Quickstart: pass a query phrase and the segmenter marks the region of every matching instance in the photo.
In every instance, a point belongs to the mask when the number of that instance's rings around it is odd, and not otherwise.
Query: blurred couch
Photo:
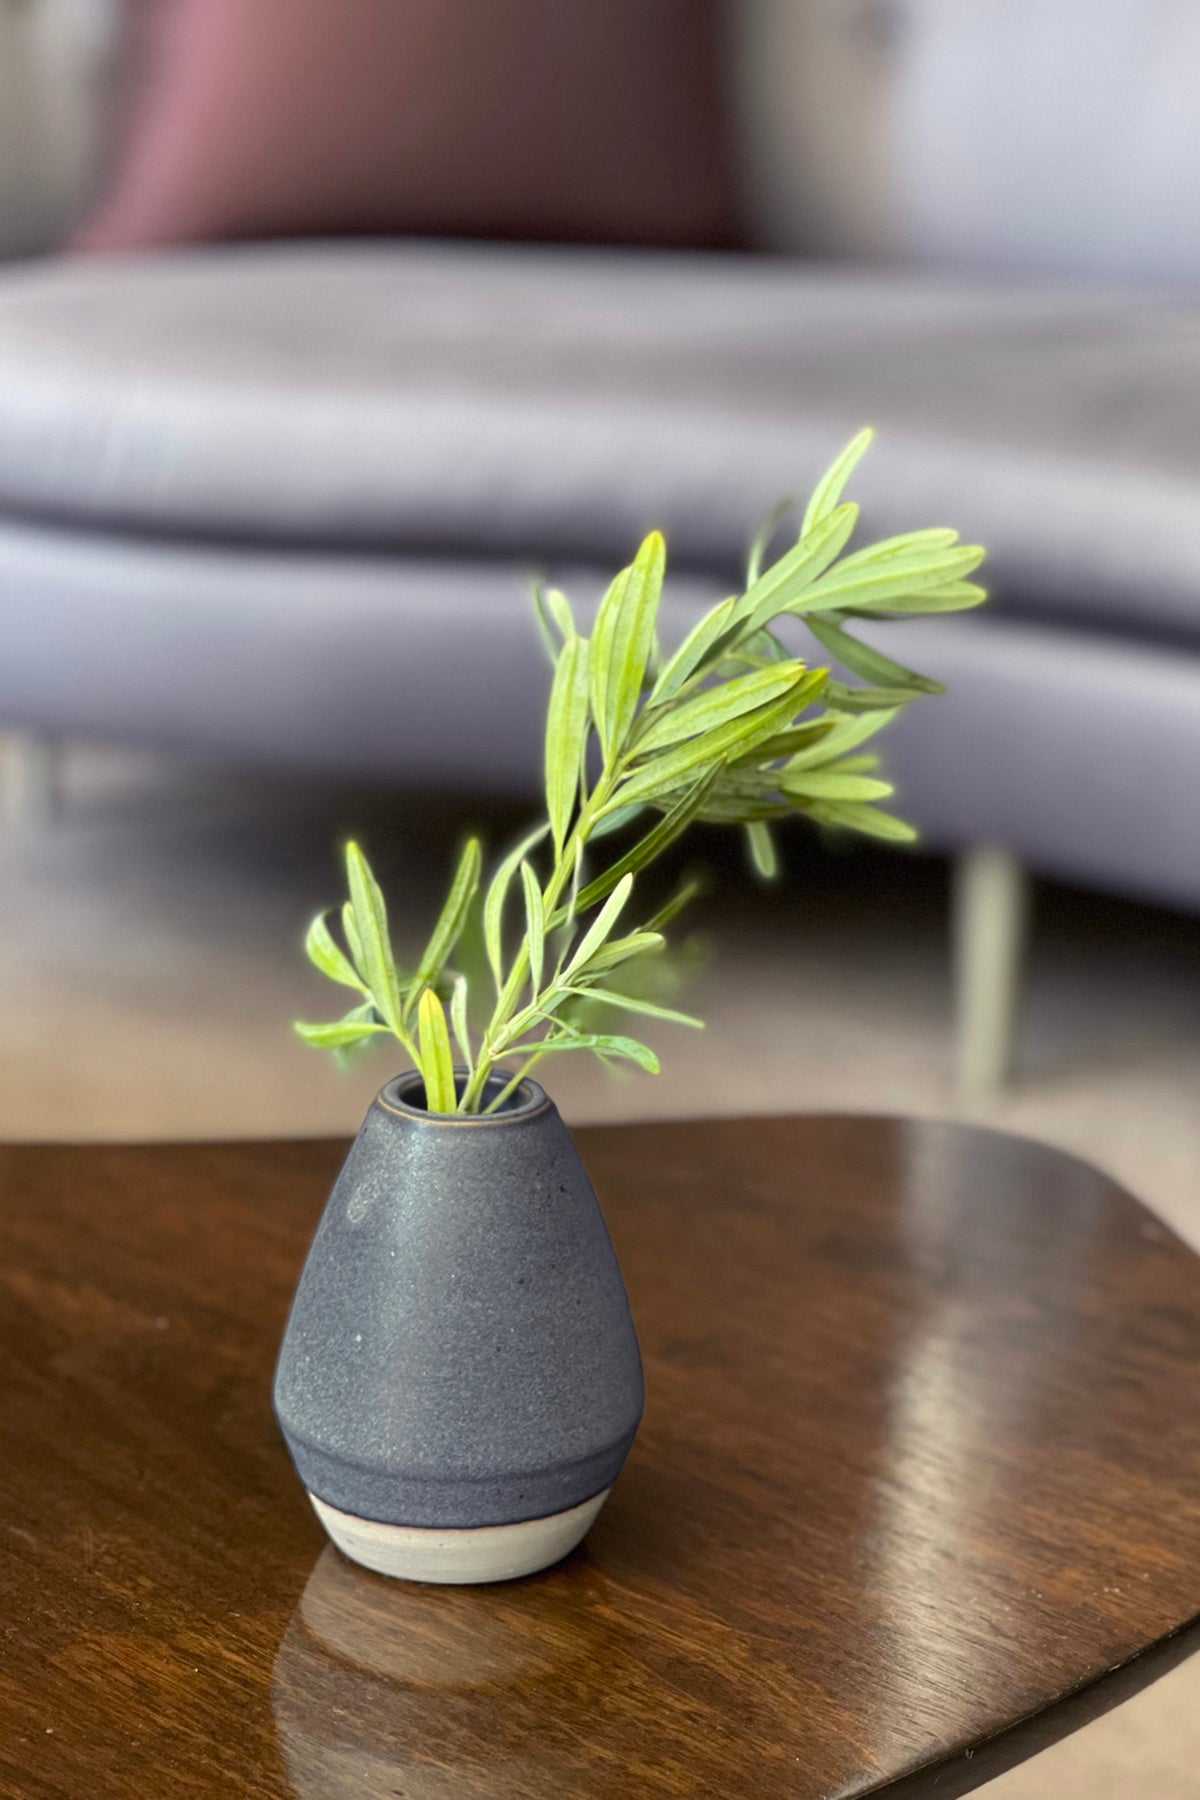
[[[1101,103],[1133,23],[1171,16],[1195,37],[1180,6],[1105,0],[1090,28],[1105,44],[1070,155],[1042,153],[1042,182],[1032,185],[1045,108],[1010,105],[1005,137],[961,99],[1056,66],[1070,44],[1065,5],[982,0],[969,23],[949,0],[837,7],[763,0],[725,11],[746,242],[776,255],[385,240],[180,247],[146,254],[147,208],[163,237],[212,235],[162,225],[168,138],[123,214],[108,195],[108,254],[11,268],[0,280],[0,585],[8,631],[0,671],[0,718],[36,743],[77,734],[524,793],[535,785],[544,671],[530,644],[522,568],[536,562],[593,592],[651,522],[667,528],[674,567],[668,612],[676,630],[731,585],[748,526],[782,492],[800,490],[864,420],[882,428],[858,485],[873,532],[945,521],[989,545],[993,605],[981,616],[887,628],[889,649],[949,681],[949,698],[910,709],[889,745],[906,809],[933,844],[961,854],[965,1076],[993,1081],[1007,1057],[1026,868],[1192,908],[1200,902],[1200,817],[1192,787],[1200,756],[1200,305],[1163,277],[1192,275],[1162,220],[1148,236],[1135,198],[1079,209],[1109,133]],[[1200,158],[1186,115],[1149,105],[1179,155]],[[681,240],[721,239],[720,208],[699,206]],[[1169,40],[1141,79],[1174,92]],[[1151,132],[1143,179],[1173,159]]]

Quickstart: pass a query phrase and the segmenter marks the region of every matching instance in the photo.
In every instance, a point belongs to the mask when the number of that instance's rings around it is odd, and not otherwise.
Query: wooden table
[[[646,1355],[649,1409],[630,1463],[586,1547],[554,1572],[500,1589],[448,1590],[395,1585],[345,1563],[324,1545],[269,1413],[269,1380],[292,1284],[344,1146],[326,1142],[147,1148],[4,1148],[0,1160],[0,1794],[30,1800],[183,1796],[528,1800],[961,1794],[1136,1689],[1200,1643],[1200,1261],[1105,1177],[1055,1152],[965,1128],[862,1120],[775,1120],[594,1129],[578,1134],[623,1260]]]

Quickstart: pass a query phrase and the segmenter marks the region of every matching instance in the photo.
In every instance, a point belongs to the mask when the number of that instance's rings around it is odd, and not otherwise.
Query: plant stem
[[[498,1111],[509,1097],[547,1052],[544,1048],[540,1048],[531,1055],[517,1074],[513,1075],[506,1085],[484,1110],[488,1114]]]
[[[528,947],[523,942],[489,1021],[474,1071],[463,1093],[459,1109],[466,1114],[476,1112],[501,1044],[504,1027],[510,1022],[513,1009],[529,973]],[[573,876],[577,856],[585,843],[596,816],[610,798],[616,778],[616,768],[606,763],[592,792],[584,802],[543,892],[543,903],[547,918],[552,916],[564,890]]]
[[[564,890],[574,874],[576,860],[597,817],[611,797],[632,749],[627,743],[612,745],[594,789],[581,805],[572,830],[565,841],[542,895],[546,918],[551,921]],[[527,943],[523,942],[500,992],[477,1059],[459,1104],[460,1112],[476,1113],[497,1056],[503,1053],[505,1028],[509,1023],[530,971]],[[693,687],[700,685],[711,671],[711,655],[685,682],[669,704],[677,706]],[[535,1055],[509,1083],[498,1098],[487,1106],[489,1113],[500,1105],[539,1057]],[[745,624],[733,633],[728,643],[735,644],[747,633]],[[635,737],[640,719],[630,726]],[[540,995],[533,994],[530,1004],[535,1005]]]
[[[627,760],[628,745],[612,745],[595,787],[584,801],[543,892],[543,904],[546,918],[551,921],[561,896],[574,872],[577,858],[599,813],[609,801]],[[480,1051],[458,1107],[463,1113],[476,1113],[497,1056],[503,1053],[503,1035],[529,974],[528,946],[523,942],[498,998],[497,1003],[484,1035]],[[675,706],[710,675],[713,658],[711,653],[683,684],[669,704]],[[501,1104],[537,1059],[535,1055],[486,1109],[490,1112]],[[748,634],[745,623],[721,646],[721,655]],[[635,720],[631,728],[635,735],[639,720]],[[530,1003],[534,1005],[540,996],[533,994]]]

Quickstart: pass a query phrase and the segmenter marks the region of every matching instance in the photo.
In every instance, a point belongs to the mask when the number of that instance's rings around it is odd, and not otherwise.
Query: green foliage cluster
[[[422,1074],[430,1111],[477,1113],[499,1064],[514,1073],[490,1106],[501,1105],[511,1086],[546,1056],[579,1049],[658,1071],[654,1052],[629,1036],[582,1029],[575,1016],[582,1001],[695,1026],[701,1021],[621,990],[622,970],[663,949],[665,927],[692,895],[687,886],[652,916],[629,923],[636,877],[697,819],[744,827],[755,865],[765,877],[777,869],[773,827],[792,814],[884,839],[909,840],[913,830],[878,805],[893,791],[863,747],[911,700],[941,689],[852,635],[849,621],[893,619],[972,608],[986,596],[969,578],[984,554],[947,528],[915,531],[845,554],[859,511],[841,495],[872,434],[865,430],[839,456],[811,495],[795,545],[767,564],[779,519],[769,520],[750,551],[745,590],[712,608],[665,661],[658,648],[656,621],[665,568],[664,539],[653,531],[604,595],[589,636],[581,635],[564,594],[538,594],[539,622],[555,666],[545,726],[545,820],[502,858],[484,890],[480,841],[466,844],[440,917],[413,972],[401,976],[394,963],[383,896],[357,844],[346,849],[349,898],[341,911],[342,945],[322,914],[310,928],[306,950],[318,969],[359,996],[354,1007],[336,1023],[296,1025],[308,1043],[339,1050],[390,1033]],[[495,1000],[480,1030],[471,1029],[467,976],[453,968],[454,949],[479,905]],[[801,619],[826,657],[856,680],[844,681],[793,656],[775,629],[789,615]],[[505,931],[519,901],[522,913],[520,934]]]

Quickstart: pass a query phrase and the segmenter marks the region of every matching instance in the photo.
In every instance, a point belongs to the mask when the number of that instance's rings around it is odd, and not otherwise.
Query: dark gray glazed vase
[[[420,1076],[392,1080],[377,1096],[339,1175],[301,1274],[273,1385],[275,1409],[293,1461],[323,1523],[343,1552],[381,1572],[440,1581],[494,1580],[528,1572],[566,1555],[593,1522],[633,1443],[644,1403],[641,1359],[621,1273],[591,1184],[556,1107],[535,1081],[524,1080],[503,1112],[476,1117],[427,1113]]]

